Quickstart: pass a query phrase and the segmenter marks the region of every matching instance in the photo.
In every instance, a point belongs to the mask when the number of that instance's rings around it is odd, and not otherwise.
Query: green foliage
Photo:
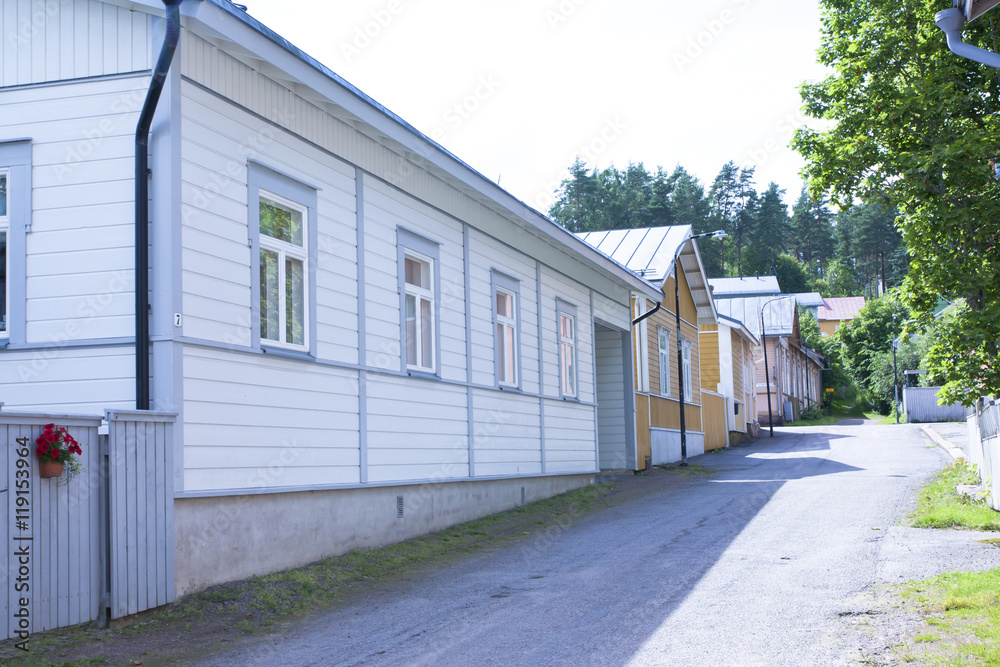
[[[793,257],[784,253],[776,258],[774,266],[782,293],[789,294],[807,292],[812,291],[811,281],[804,265]]]
[[[857,200],[881,204],[899,212],[898,224],[911,259],[903,286],[906,300],[926,322],[939,296],[950,300],[965,297],[968,306],[942,332],[939,349],[927,359],[946,381],[941,398],[970,404],[979,394],[1000,393],[1000,342],[1000,185],[993,168],[1000,149],[1000,81],[995,70],[950,54],[933,17],[945,4],[934,0],[823,0],[823,42],[818,59],[833,72],[825,81],[803,84],[802,93],[808,115],[828,121],[826,130],[800,129],[792,144],[806,159],[812,192],[830,194],[846,210]],[[1000,52],[1000,34],[995,16],[968,25],[964,34],[966,42]]]
[[[869,300],[853,320],[837,331],[839,342],[843,344],[842,351],[845,368],[850,376],[862,391],[865,398],[883,415],[887,412],[893,401],[892,347],[893,333],[893,316],[896,316],[895,333],[899,336],[909,315],[909,310],[901,301],[896,293],[891,292],[883,297]],[[918,357],[907,361],[908,365],[919,365]],[[900,366],[897,358],[897,370],[901,372]]]

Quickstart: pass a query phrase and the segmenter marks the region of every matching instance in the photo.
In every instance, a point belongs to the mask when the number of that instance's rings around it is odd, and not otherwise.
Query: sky
[[[591,167],[625,167],[631,162],[672,170],[679,163],[708,186],[726,161],[756,168],[755,181],[760,192],[773,180],[786,190],[785,202],[792,205],[801,189],[803,160],[787,146],[795,128],[805,123],[798,88],[803,81],[821,79],[825,72],[816,62],[820,23],[818,0],[505,0],[498,2],[473,0],[243,0],[248,12],[523,201],[545,212],[577,155]]]

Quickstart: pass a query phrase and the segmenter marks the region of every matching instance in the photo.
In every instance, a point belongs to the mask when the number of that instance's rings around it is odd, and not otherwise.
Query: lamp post
[[[808,368],[807,367],[806,376],[806,383],[807,399],[811,400],[811,394],[809,385],[810,375]],[[803,346],[807,346],[808,340],[818,334],[815,332],[808,335],[803,343]]]
[[[897,354],[896,350],[897,346],[896,339],[895,326],[897,314],[892,314],[892,340],[893,362],[894,384],[894,397],[896,424],[899,425],[899,395],[898,386],[897,363]]]
[[[769,425],[770,437],[773,437],[773,417],[770,392],[770,379],[769,364],[767,356],[766,343],[766,328],[763,316],[764,310],[770,303],[785,298],[789,298],[786,296],[771,298],[761,306],[760,317],[762,335],[761,340],[764,352],[765,372],[769,421]]]
[[[722,239],[728,235],[722,230],[693,235],[683,240],[677,247],[673,260],[675,287],[675,308],[676,330],[677,366],[679,385],[681,452],[682,458],[680,466],[688,466],[687,459],[684,380],[683,369],[679,296],[679,254],[689,241],[699,238],[709,237]]]

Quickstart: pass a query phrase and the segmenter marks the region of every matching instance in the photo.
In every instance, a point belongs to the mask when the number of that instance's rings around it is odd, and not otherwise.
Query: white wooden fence
[[[173,490],[172,451],[169,445],[174,416],[162,413],[138,412],[108,412],[109,435],[99,435],[102,417],[8,412],[0,410],[0,445],[6,445],[0,456],[0,535],[5,541],[0,561],[4,638],[22,641],[44,630],[121,617],[168,603],[174,599],[173,562]],[[49,422],[66,428],[82,447],[84,472],[67,482],[66,477],[40,479],[34,441]]]
[[[968,415],[970,450],[970,461],[977,466],[982,480],[991,490],[987,500],[994,509],[1000,510],[1000,405],[993,399],[980,399]]]
[[[944,405],[939,405],[937,395],[939,387],[911,387],[903,386],[903,411],[909,423],[922,423],[948,421],[965,421],[967,412],[965,407],[960,404]]]

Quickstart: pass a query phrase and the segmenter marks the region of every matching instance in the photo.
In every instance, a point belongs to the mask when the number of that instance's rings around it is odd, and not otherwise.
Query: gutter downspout
[[[655,307],[640,316],[632,321],[633,326],[638,324],[644,320],[657,312],[662,307],[662,302],[658,302]]]
[[[179,6],[183,0],[162,0],[165,6],[167,25],[163,44],[137,125],[135,139],[135,353],[136,410],[150,410],[149,327],[148,261],[149,191],[148,146],[151,123],[180,37],[180,13]]]
[[[1000,70],[1000,54],[962,42],[962,31],[966,23],[965,18],[961,10],[957,8],[951,8],[938,12],[935,16],[935,23],[946,35],[948,48],[958,56],[972,60],[996,69]]]

